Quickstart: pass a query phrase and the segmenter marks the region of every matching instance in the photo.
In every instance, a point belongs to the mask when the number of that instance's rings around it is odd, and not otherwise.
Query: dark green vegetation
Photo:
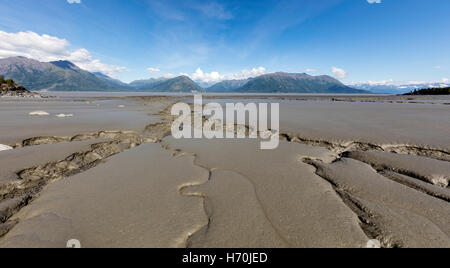
[[[28,93],[29,91],[25,88],[16,84],[14,80],[10,79],[6,79],[2,76],[0,76],[0,95],[1,95],[13,92],[18,93]]]
[[[450,87],[445,87],[447,88],[432,88],[417,90],[415,90],[409,93],[403,95],[450,95]]]
[[[0,85],[6,84],[7,85],[11,86],[15,85],[15,82],[11,79],[6,79],[2,76],[0,76]]]

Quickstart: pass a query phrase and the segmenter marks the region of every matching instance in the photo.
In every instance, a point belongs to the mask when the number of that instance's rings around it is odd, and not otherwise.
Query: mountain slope
[[[170,79],[169,78],[165,78],[161,77],[162,78],[152,78],[144,80],[137,80],[130,83],[129,86],[135,89],[142,90],[150,90],[157,85],[166,81]]]
[[[206,90],[212,92],[228,92],[233,91],[243,86],[251,80],[249,79],[246,79],[242,80],[226,80],[213,85],[212,86],[207,88]]]
[[[159,92],[184,92],[203,91],[203,89],[194,82],[187,76],[176,77],[171,79],[163,78],[135,81],[129,84],[126,84],[101,73],[93,73],[83,70],[71,62],[67,61],[41,62],[31,59],[23,57],[11,57],[13,58],[0,59],[0,75],[8,79],[13,79],[27,88],[34,91],[44,90],[55,91],[106,91],[129,90],[137,90]]]
[[[127,87],[122,84],[118,81],[104,75],[94,74],[81,69],[69,61],[41,62],[23,57],[11,57],[13,58],[0,59],[0,75],[13,79],[27,88],[31,90],[74,91],[101,91],[126,89]]]
[[[260,76],[253,79],[241,87],[235,90],[236,92],[261,93],[370,93],[369,91],[354,89],[344,85],[339,81],[329,76],[311,76],[307,74],[283,73],[273,73]]]
[[[107,75],[104,74],[100,72],[95,72],[91,73],[93,74],[99,78],[103,80],[106,80],[112,83],[121,86],[126,87],[130,86],[128,84],[121,81],[117,79],[112,78]]]
[[[163,81],[154,85],[150,90],[154,92],[185,92],[185,93],[198,91],[199,92],[203,91],[203,89],[188,77],[186,76],[180,76],[174,78]]]

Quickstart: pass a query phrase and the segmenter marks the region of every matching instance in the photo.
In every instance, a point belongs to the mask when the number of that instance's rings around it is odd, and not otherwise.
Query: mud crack
[[[322,171],[318,163],[321,160],[314,160],[310,158],[302,158],[303,162],[312,166],[316,169],[315,174],[326,181],[329,182],[334,190],[348,208],[350,208],[357,216],[360,222],[360,226],[364,233],[371,239],[376,239],[380,241],[383,247],[388,248],[399,248],[403,247],[401,242],[396,239],[385,234],[381,224],[381,216],[363,205],[363,203],[351,194],[351,189],[347,189],[345,186],[340,184],[336,181],[329,177]],[[332,162],[340,161],[339,157]]]
[[[421,147],[412,145],[398,144],[381,144],[381,145],[365,142],[353,141],[340,143],[321,139],[312,139],[286,133],[280,134],[280,138],[288,142],[295,142],[315,146],[324,147],[338,155],[351,151],[367,151],[388,152],[392,153],[413,155],[426,157],[444,161],[450,161],[450,152],[441,149]]]

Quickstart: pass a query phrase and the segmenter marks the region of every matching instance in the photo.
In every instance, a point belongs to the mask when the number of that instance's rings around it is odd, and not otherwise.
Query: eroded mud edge
[[[327,177],[323,175],[318,172],[319,168],[316,161],[320,161],[322,160],[307,158],[302,159],[302,161],[307,164],[313,166],[316,170],[315,174],[326,181],[329,182],[335,191],[341,199],[356,215],[360,221],[360,225],[364,233],[371,239],[378,239],[381,243],[382,247],[387,248],[399,248],[403,247],[401,242],[393,239],[385,235],[380,219],[381,217],[363,205],[347,191],[346,192],[345,188],[338,184],[331,178]],[[335,162],[340,160],[341,159],[336,159]]]
[[[280,133],[280,139],[290,142],[296,142],[309,145],[324,147],[337,154],[341,154],[350,151],[370,151],[385,152],[422,156],[443,161],[450,161],[450,152],[442,149],[414,145],[402,144],[375,144],[373,143],[356,141],[340,142],[331,141],[323,139],[314,139],[288,133]]]
[[[161,116],[161,122],[147,125],[143,133],[125,130],[115,131],[101,131],[93,133],[84,134],[80,134],[70,137],[46,136],[48,137],[34,137],[13,145],[14,149],[23,147],[47,144],[54,144],[62,142],[71,142],[101,139],[108,140],[92,144],[89,150],[82,152],[76,152],[62,160],[47,163],[22,170],[17,173],[18,180],[0,186],[0,238],[7,234],[18,222],[18,219],[11,220],[11,218],[23,208],[39,197],[39,194],[44,187],[52,182],[75,175],[92,168],[98,165],[110,157],[143,144],[152,142],[157,143],[161,141],[165,136],[170,135],[170,127],[171,117],[169,111],[170,105],[156,115]]]

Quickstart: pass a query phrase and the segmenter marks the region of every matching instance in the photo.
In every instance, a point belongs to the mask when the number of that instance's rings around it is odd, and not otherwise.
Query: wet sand
[[[162,149],[159,144],[147,144],[113,157],[106,163],[69,179],[55,182],[51,184],[41,192],[41,197],[16,215],[22,221],[7,236],[1,246],[8,247],[61,247],[70,239],[75,238],[82,241],[84,247],[184,247],[188,236],[205,224],[207,220],[203,212],[201,200],[180,195],[178,190],[181,185],[188,183],[205,183],[208,177],[208,172],[199,167],[194,166],[192,157],[173,158],[171,152]]]
[[[190,96],[168,96],[134,97],[73,94],[42,100],[0,100],[0,143],[14,148],[0,152],[0,247],[65,247],[68,239],[79,239],[83,247],[283,247],[365,247],[369,239],[379,239],[383,247],[450,247],[450,191],[449,187],[450,169],[450,108],[447,97],[345,96],[316,95],[207,96],[208,101],[223,102],[230,99],[236,102],[256,100],[280,102],[282,142],[277,150],[259,151],[259,140],[250,139],[238,140],[175,139],[170,136],[170,105],[180,100],[189,100]],[[49,116],[28,116],[32,111],[47,111]],[[58,119],[60,113],[75,115]]]
[[[396,103],[330,102],[317,102],[305,101],[303,102],[289,102],[281,106],[281,124],[285,133],[309,139],[319,139],[341,143],[352,141],[382,145],[398,145],[405,144],[442,149],[446,151],[450,151],[450,136],[443,133],[450,133],[450,125],[449,106],[436,104]]]
[[[127,130],[142,131],[148,124],[158,122],[160,118],[149,116],[149,113],[156,112],[161,109],[161,105],[154,103],[155,109],[150,109],[143,103],[128,99],[123,99],[99,100],[95,99],[83,101],[79,100],[64,99],[52,100],[47,99],[38,101],[0,101],[0,126],[0,144],[14,144],[18,141],[24,140],[28,138],[40,136],[72,136],[81,133],[87,133],[112,130]],[[44,111],[50,114],[47,116],[30,116],[29,113],[34,111]],[[73,115],[72,117],[58,118],[58,114],[69,114]]]

